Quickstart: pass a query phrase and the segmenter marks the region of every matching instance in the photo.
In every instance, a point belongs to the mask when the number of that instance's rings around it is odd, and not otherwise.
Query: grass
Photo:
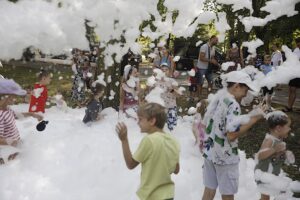
[[[284,170],[288,175],[291,179],[300,181],[300,144],[296,141],[300,142],[300,114],[296,112],[288,113],[292,120],[292,132],[294,132],[294,136],[289,136],[286,141],[287,143],[287,149],[291,150],[295,154],[296,160],[296,164],[289,166],[284,166]],[[239,145],[240,149],[245,150],[246,154],[248,158],[253,158],[255,153],[258,151],[267,131],[268,133],[267,125],[265,121],[260,121],[251,129],[247,135],[239,140]],[[72,72],[70,68],[60,71],[60,67],[56,67],[49,70],[53,73],[52,83],[48,87],[49,92],[49,96],[56,94],[58,90],[64,95],[65,99],[69,105],[70,101],[72,82]],[[40,69],[36,67],[21,67],[5,66],[2,68],[0,68],[0,73],[7,78],[11,78],[18,82],[22,87],[27,88],[33,87],[34,83],[37,81],[36,76]],[[186,114],[189,107],[197,105],[195,102],[191,103],[186,100],[187,96],[178,98],[178,107],[182,108],[180,115]],[[276,108],[280,108],[280,105],[272,105]],[[60,77],[64,77],[61,80]]]

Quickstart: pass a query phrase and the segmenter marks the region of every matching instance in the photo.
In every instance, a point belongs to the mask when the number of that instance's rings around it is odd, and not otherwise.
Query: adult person
[[[201,46],[197,64],[197,70],[196,74],[197,82],[197,86],[198,96],[200,96],[202,92],[202,88],[204,80],[203,77],[204,75],[208,83],[208,92],[210,92],[212,88],[213,78],[213,72],[211,68],[210,70],[209,64],[213,64],[219,66],[218,62],[215,58],[215,47],[214,47],[218,42],[218,37],[215,35],[213,35],[206,44],[205,44]]]
[[[240,66],[242,68],[244,67],[243,56],[242,50],[238,44],[239,43],[234,40],[231,40],[230,43],[230,47],[227,52],[226,55],[226,59],[227,61],[231,61],[235,63],[235,65],[234,66],[230,66],[227,70],[227,72],[234,71]]]
[[[280,45],[277,43],[276,43],[271,46],[273,47],[271,47],[273,52],[272,53],[271,58],[271,62],[272,66],[276,68],[277,66],[281,65],[282,61],[282,54],[280,50]]]
[[[296,99],[296,92],[297,88],[300,88],[300,77],[293,79],[289,82],[289,90],[288,101],[288,105],[281,111],[287,112],[291,112],[293,110],[293,106]],[[293,52],[294,52],[298,57],[300,61],[300,37],[299,37],[295,39],[296,45],[297,45]],[[300,67],[300,66],[294,66],[296,67]]]

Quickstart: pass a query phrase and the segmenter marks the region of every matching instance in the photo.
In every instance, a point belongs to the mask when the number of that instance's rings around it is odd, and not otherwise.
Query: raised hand
[[[119,137],[121,141],[123,141],[127,140],[127,129],[126,125],[122,122],[119,122],[116,126],[116,132],[117,132]]]

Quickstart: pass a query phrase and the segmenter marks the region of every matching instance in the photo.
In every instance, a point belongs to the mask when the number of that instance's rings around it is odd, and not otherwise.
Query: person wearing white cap
[[[25,112],[27,113],[21,113],[21,115],[17,115],[14,111],[10,109],[9,105],[13,104],[16,97],[17,96],[22,96],[26,95],[26,91],[21,88],[14,80],[10,79],[6,79],[2,78],[4,79],[0,79],[0,145],[7,145],[15,146],[19,143],[20,139],[19,131],[18,130],[16,126],[15,119],[18,116],[30,117],[29,116],[36,118],[40,121],[44,118],[42,116],[34,113]],[[17,153],[16,153],[9,155],[8,160],[12,160],[16,157]],[[0,164],[4,164],[4,160],[5,159],[0,156]],[[2,146],[1,148],[5,148],[5,146],[4,147]]]
[[[227,89],[224,89],[218,92],[213,100],[209,104],[203,120],[206,127],[206,135],[207,139],[205,142],[204,152],[203,181],[205,188],[202,200],[212,200],[218,187],[222,197],[222,200],[234,200],[234,195],[238,190],[239,168],[238,143],[238,138],[244,135],[258,120],[262,118],[261,114],[250,117],[249,121],[242,124],[238,117],[241,113],[241,109],[239,103],[243,97],[247,94],[248,90],[258,91],[258,89],[252,81],[249,75],[241,71],[233,71],[226,74],[223,78],[227,85]]]

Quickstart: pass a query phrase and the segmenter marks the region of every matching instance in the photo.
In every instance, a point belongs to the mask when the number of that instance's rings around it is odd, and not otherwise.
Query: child
[[[138,76],[138,72],[136,68],[130,65],[126,65],[124,69],[123,77],[122,82],[120,89],[120,110],[126,113],[126,110],[131,108],[137,111],[138,103],[139,82]]]
[[[209,104],[203,121],[206,126],[206,133],[208,138],[205,142],[204,156],[203,177],[203,181],[205,188],[202,199],[207,199],[211,200],[214,198],[217,187],[223,199],[234,200],[234,195],[238,190],[239,169],[238,138],[246,134],[249,129],[260,119],[263,118],[261,114],[249,117],[249,121],[247,121],[236,123],[238,121],[241,110],[239,103],[243,97],[245,97],[249,89],[254,91],[258,91],[247,73],[240,71],[233,71],[224,75],[224,80],[227,84],[227,88],[220,90]]]
[[[161,66],[161,70],[165,73],[165,77],[163,77],[155,83],[155,86],[157,86],[163,89],[164,91],[165,92],[161,94],[161,96],[164,101],[165,107],[167,110],[167,123],[168,129],[172,131],[177,124],[177,110],[176,97],[180,95],[182,95],[181,94],[178,89],[178,84],[172,77],[171,79],[171,74],[170,67],[166,64],[163,63]]]
[[[41,70],[38,75],[39,82],[34,85],[34,89],[31,95],[30,101],[29,112],[40,112],[45,113],[45,108],[46,102],[48,98],[48,91],[46,86],[51,83],[51,74],[44,70]]]
[[[270,72],[271,72],[273,68],[271,64],[271,56],[269,55],[265,55],[264,58],[264,64],[260,66],[260,70],[266,75]],[[272,111],[271,104],[271,97],[273,93],[273,88],[269,89],[268,87],[263,87],[262,89],[264,97],[266,102],[267,108],[270,111]]]
[[[192,101],[194,101],[194,98],[198,97],[197,96],[197,80],[195,76],[195,75],[197,68],[195,67],[190,71],[188,72],[189,76],[189,83],[190,99]]]
[[[137,165],[142,164],[141,181],[140,187],[137,194],[141,200],[159,200],[157,199],[165,200],[174,198],[174,184],[170,177],[172,173],[179,174],[179,153],[180,149],[179,144],[174,137],[169,134],[164,133],[163,130],[166,120],[166,114],[163,106],[155,103],[148,103],[139,107],[137,112],[138,116],[138,124],[142,132],[148,133],[142,140],[136,151],[132,156],[127,136],[127,126],[123,123],[117,123],[116,130],[122,143],[123,153],[126,164],[129,169],[134,169]]]
[[[286,159],[286,145],[283,139],[287,138],[290,130],[291,121],[288,116],[284,113],[280,111],[275,111],[267,114],[267,121],[269,128],[269,133],[267,133],[264,140],[262,144],[259,152],[257,153],[258,163],[255,168],[255,170],[260,170],[263,172],[271,173],[278,176],[280,172],[281,168],[284,163]],[[257,180],[258,187],[263,190],[264,189],[268,188],[268,184],[263,182],[264,181]],[[271,197],[267,194],[265,194],[266,190],[264,190],[261,196],[261,200],[269,200]]]
[[[16,126],[15,118],[17,117],[16,113],[12,110],[10,109],[9,105],[12,105],[16,96],[22,96],[26,95],[26,91],[21,88],[18,84],[11,79],[12,80],[4,79],[0,79],[0,145],[4,145],[17,146],[20,141],[20,137],[19,132]],[[37,114],[27,112],[29,113],[23,113],[17,116],[25,117],[32,116],[40,121],[44,118],[43,117]],[[9,154],[8,160],[11,160],[15,158],[18,153],[14,153],[10,155]],[[3,164],[4,162],[4,158],[0,156],[0,163]]]
[[[201,99],[200,105],[197,105],[197,112],[194,117],[193,128],[192,130],[195,137],[195,144],[199,144],[199,148],[201,153],[203,153],[205,137],[205,126],[203,123],[202,119],[206,110],[208,102],[207,99],[203,99],[202,101]]]
[[[95,86],[91,88],[92,92],[93,93],[92,98],[87,105],[87,110],[86,108],[84,119],[83,117],[83,122],[86,123],[94,121],[100,120],[100,118],[99,114],[102,110],[103,106],[102,107],[102,103],[100,100],[104,93],[104,87],[102,84],[98,83],[94,83],[95,85]]]

